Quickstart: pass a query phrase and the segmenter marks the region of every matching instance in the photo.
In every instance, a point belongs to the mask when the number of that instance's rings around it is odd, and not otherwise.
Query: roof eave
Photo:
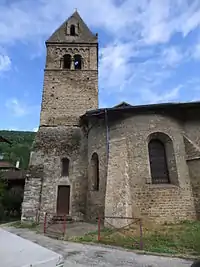
[[[192,102],[168,103],[161,103],[145,105],[132,106],[114,107],[108,108],[104,108],[93,110],[88,111],[83,115],[80,118],[85,120],[87,118],[96,116],[100,115],[106,111],[107,110],[108,112],[115,111],[125,111],[130,110],[128,111],[134,110],[138,111],[139,110],[157,110],[173,108],[184,108],[199,107],[200,109],[200,102],[198,101],[196,102]]]

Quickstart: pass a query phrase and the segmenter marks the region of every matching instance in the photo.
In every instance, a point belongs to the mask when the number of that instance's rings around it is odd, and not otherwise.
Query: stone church
[[[22,207],[22,220],[31,219],[40,220],[45,212],[56,215],[66,215],[75,220],[83,220],[94,221],[98,215],[102,216],[129,217],[141,218],[145,216],[157,222],[174,222],[182,220],[198,219],[200,212],[200,102],[186,103],[170,103],[134,106],[124,102],[111,108],[98,108],[98,35],[92,33],[76,11],[71,17],[60,26],[46,42],[46,63],[44,73],[44,83],[40,119],[40,126],[35,139],[30,159],[29,170],[26,180],[24,196]]]

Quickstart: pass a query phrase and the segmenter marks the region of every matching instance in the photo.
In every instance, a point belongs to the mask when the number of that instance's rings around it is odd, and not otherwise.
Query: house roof
[[[80,118],[82,122],[86,122],[89,118],[95,117],[99,118],[105,116],[105,112],[109,115],[117,116],[117,117],[122,114],[133,113],[137,113],[139,112],[144,114],[145,113],[151,112],[174,111],[181,111],[188,110],[193,108],[197,108],[200,109],[200,103],[198,100],[198,102],[194,102],[166,103],[150,104],[146,105],[131,105],[125,102],[120,103],[120,104],[110,108],[102,108],[88,111],[83,115]]]
[[[11,144],[11,142],[2,136],[0,136],[0,142],[7,142],[5,143]]]
[[[16,168],[13,164],[8,161],[0,160],[0,168]]]
[[[7,171],[2,171],[1,174],[2,172],[2,177],[3,179],[12,180],[22,180],[26,178],[27,171],[23,170],[9,170]]]

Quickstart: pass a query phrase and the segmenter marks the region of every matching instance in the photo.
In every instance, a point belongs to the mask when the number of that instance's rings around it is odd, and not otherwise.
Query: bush
[[[6,190],[5,194],[4,192],[4,198],[3,196],[2,203],[4,208],[7,215],[8,216],[12,218],[19,217],[20,217],[21,211],[21,203],[23,199],[23,190],[20,188],[11,188],[10,190]]]
[[[23,198],[23,189],[19,187],[20,188],[13,188],[9,189],[8,186],[7,182],[2,177],[2,173],[0,173],[0,221],[2,222],[9,221],[11,220],[20,218],[21,212],[21,205]]]

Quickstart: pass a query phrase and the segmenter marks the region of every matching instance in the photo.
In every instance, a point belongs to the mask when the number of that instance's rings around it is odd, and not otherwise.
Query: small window
[[[69,159],[67,158],[63,158],[62,161],[62,176],[69,176]]]
[[[79,70],[82,69],[82,57],[79,55],[75,55],[74,58],[74,68],[75,70]]]
[[[71,36],[75,36],[75,25],[71,25],[70,28],[70,34]]]
[[[99,191],[99,159],[97,153],[93,153],[91,160],[91,173],[92,177],[93,189],[95,191]]]
[[[152,139],[149,143],[148,147],[149,153],[150,166],[151,170],[152,183],[155,184],[166,184],[170,183],[169,174],[167,163],[167,159],[166,154],[165,147],[164,143],[157,139]]]
[[[64,55],[63,60],[63,68],[66,69],[71,69],[71,64],[72,60],[71,55],[67,54],[68,55]]]

